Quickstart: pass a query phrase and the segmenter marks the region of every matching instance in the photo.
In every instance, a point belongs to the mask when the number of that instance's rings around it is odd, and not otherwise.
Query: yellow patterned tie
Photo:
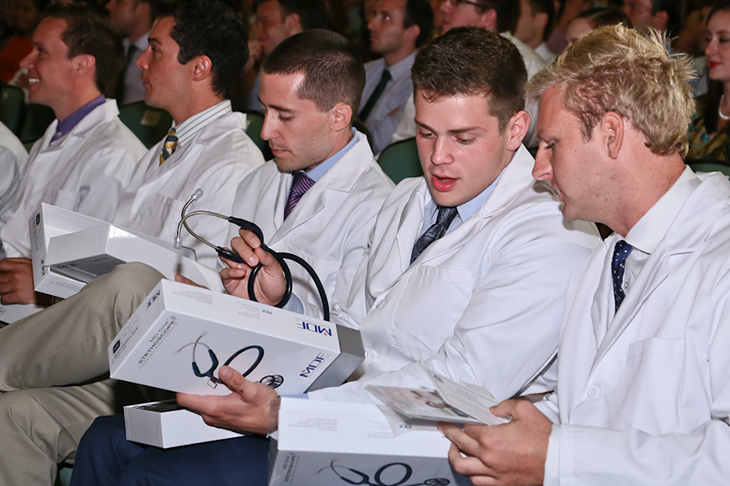
[[[174,152],[177,146],[178,139],[177,137],[175,128],[172,128],[166,137],[164,142],[160,156],[160,165],[162,165]]]

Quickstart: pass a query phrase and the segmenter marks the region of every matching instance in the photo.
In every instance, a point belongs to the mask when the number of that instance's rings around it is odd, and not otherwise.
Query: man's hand
[[[196,287],[207,289],[205,286],[198,284],[190,279],[182,275],[183,274],[176,273],[174,277],[175,281],[179,283],[182,283]]]
[[[30,258],[6,258],[0,261],[0,303],[5,305],[12,304],[36,304],[36,294],[34,290],[32,263]]]
[[[249,57],[244,69],[245,72],[249,72],[253,67],[259,63],[263,56],[263,50],[262,46],[258,41],[254,40],[249,40],[248,43]]]
[[[257,301],[272,306],[280,302],[286,290],[286,283],[282,268],[271,254],[261,249],[261,242],[255,234],[247,230],[239,229],[239,237],[233,238],[231,245],[233,251],[242,257],[246,263],[244,264],[234,262],[221,258],[226,267],[221,272],[221,278],[224,286],[229,294],[248,299],[248,280],[252,271],[260,262],[263,266],[255,278],[254,290]]]
[[[177,398],[178,404],[201,415],[204,421],[209,425],[240,432],[252,432],[264,435],[273,429],[270,419],[270,407],[272,400],[277,399],[277,393],[268,386],[247,380],[233,368],[224,365],[219,371],[219,378],[233,393],[227,396],[203,396],[178,393]]]
[[[449,453],[449,460],[457,472],[468,476],[476,486],[491,485],[533,486],[543,484],[544,469],[552,423],[533,404],[526,400],[508,400],[491,409],[495,415],[504,417],[511,416],[513,421],[506,424],[493,426],[466,424],[463,431],[453,424],[440,423],[439,428],[452,443]]]

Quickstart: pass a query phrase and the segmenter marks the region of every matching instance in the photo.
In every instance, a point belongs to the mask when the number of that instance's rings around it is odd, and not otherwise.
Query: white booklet
[[[488,389],[474,385],[458,383],[430,370],[428,372],[436,390],[367,385],[366,389],[390,408],[401,414],[414,419],[460,423],[481,423],[489,425],[496,425],[509,422],[507,418],[498,417],[492,414],[489,409],[499,403]]]

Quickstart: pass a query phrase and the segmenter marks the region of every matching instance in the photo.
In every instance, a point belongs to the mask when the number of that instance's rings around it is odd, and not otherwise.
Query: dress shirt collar
[[[316,182],[322,177],[350,150],[354,147],[354,146],[364,135],[353,128],[352,130],[353,136],[348,144],[336,153],[326,160],[307,172],[308,177]]]
[[[659,243],[665,236],[674,220],[684,204],[691,194],[699,185],[700,181],[689,167],[685,167],[684,171],[678,179],[672,186],[660,199],[634,226],[626,236],[625,240],[635,248],[647,254],[651,254],[656,248]]]
[[[383,69],[387,68],[390,72],[393,79],[398,79],[405,75],[410,75],[411,69],[415,59],[416,52],[414,51],[405,58],[391,66],[386,66],[383,60]]]
[[[79,122],[96,108],[105,103],[106,99],[103,94],[78,109],[66,118],[63,122],[59,122],[56,129],[56,134],[53,139],[58,139],[73,130],[73,129]]]
[[[504,171],[504,169],[495,180],[483,191],[475,197],[457,207],[459,219],[462,223],[466,221],[482,207],[492,193]],[[438,209],[438,206],[432,197],[429,197],[427,204],[426,202],[425,212],[430,218],[428,226],[436,221]],[[453,222],[449,229],[453,229],[454,225]]]
[[[178,147],[183,145],[198,132],[214,121],[232,112],[230,100],[225,100],[187,119],[175,127],[176,131]]]

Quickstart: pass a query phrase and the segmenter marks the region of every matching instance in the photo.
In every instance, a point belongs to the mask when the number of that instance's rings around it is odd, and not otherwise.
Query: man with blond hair
[[[621,25],[599,29],[576,43],[530,85],[529,94],[540,101],[538,128],[540,147],[533,175],[559,190],[566,218],[603,222],[615,230],[571,282],[559,350],[556,394],[535,406],[524,400],[508,400],[492,410],[498,415],[512,417],[511,423],[494,427],[466,426],[463,431],[445,424],[442,431],[454,442],[449,458],[457,471],[471,476],[475,484],[566,485],[659,484],[663,485],[726,484],[730,471],[725,452],[730,449],[730,405],[730,318],[727,310],[730,303],[730,183],[721,173],[697,176],[681,160],[687,149],[686,128],[694,107],[689,81],[692,70],[687,58],[667,56],[663,36],[653,32],[647,37]]]

